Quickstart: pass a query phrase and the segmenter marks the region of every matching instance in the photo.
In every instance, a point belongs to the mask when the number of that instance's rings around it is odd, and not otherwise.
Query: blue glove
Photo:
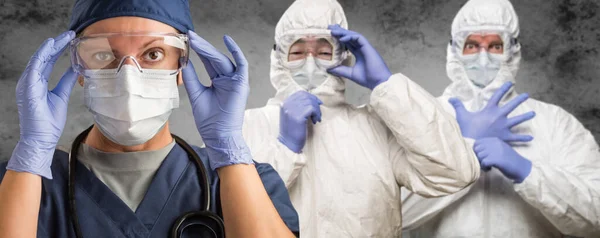
[[[521,94],[501,107],[498,105],[501,99],[509,90],[512,86],[512,82],[507,82],[498,89],[491,98],[485,108],[478,112],[473,113],[466,110],[464,106],[460,100],[456,98],[449,99],[449,103],[453,106],[456,112],[456,117],[463,136],[467,138],[475,139],[475,140],[488,137],[495,137],[507,142],[527,142],[533,140],[533,136],[514,134],[511,132],[511,128],[521,123],[531,119],[535,116],[535,112],[531,111],[511,118],[506,118],[510,113],[522,103],[528,99],[528,94]]]
[[[530,174],[532,165],[530,161],[519,154],[507,143],[497,138],[484,138],[475,141],[474,150],[480,163],[481,168],[485,171],[489,171],[493,167],[499,169],[507,178],[511,179],[516,183],[521,183]]]
[[[72,89],[77,80],[77,75],[70,67],[64,74],[57,85],[52,91],[48,91],[48,81],[55,63],[66,47],[76,34],[71,31],[67,31],[53,39],[47,39],[32,57],[17,84],[16,91],[16,100],[19,114],[20,138],[7,165],[7,169],[19,172],[26,172],[47,178],[52,180],[51,166],[55,148],[61,136],[66,122],[68,102]]]
[[[343,66],[339,66],[328,70],[328,73],[337,76],[347,78],[366,88],[373,89],[380,84],[387,81],[390,77],[392,75],[385,62],[373,46],[369,43],[365,37],[358,33],[341,28],[339,25],[331,25],[327,28],[331,30],[332,37],[339,39],[340,43],[350,50],[352,54],[356,57],[356,62],[353,67]]]
[[[209,43],[193,32],[189,30],[190,44],[192,49],[199,55],[212,82],[210,87],[203,86],[197,76],[193,65],[189,62],[187,67],[183,69],[183,79],[192,108],[197,128],[206,146],[211,168],[215,170],[221,167],[237,164],[253,164],[251,153],[244,140],[242,133],[242,127],[246,103],[249,92],[248,71],[248,64],[241,50],[230,36],[224,36],[224,43],[233,56],[237,65],[234,65],[228,57],[221,53]]]
[[[280,109],[280,129],[278,139],[283,144],[295,153],[301,153],[303,147],[304,147],[307,135],[307,120],[310,118],[314,124],[321,121],[321,116],[320,105],[323,103],[317,97],[305,91],[298,91],[287,98]]]

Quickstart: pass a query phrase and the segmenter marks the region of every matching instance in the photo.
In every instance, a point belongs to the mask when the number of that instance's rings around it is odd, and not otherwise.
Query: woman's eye
[[[504,47],[501,45],[495,45],[494,44],[493,49],[498,50],[500,50]]]
[[[290,53],[292,55],[301,55],[305,53],[301,51],[295,51]]]
[[[98,61],[110,61],[114,60],[115,57],[114,56],[112,53],[113,52],[98,52],[93,55],[93,58]]]
[[[144,59],[150,61],[159,61],[163,59],[164,58],[164,54],[160,51],[156,50],[153,50],[148,52],[144,55]]]
[[[466,48],[469,49],[474,49],[475,47],[475,45],[473,44],[467,44]]]
[[[333,54],[330,52],[320,52],[319,55],[324,55],[329,56]]]

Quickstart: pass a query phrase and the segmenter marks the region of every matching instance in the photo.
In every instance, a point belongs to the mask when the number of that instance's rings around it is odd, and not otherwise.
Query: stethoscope
[[[199,183],[202,191],[201,206],[201,210],[188,212],[179,217],[172,226],[170,233],[171,238],[182,237],[184,229],[194,226],[194,230],[202,234],[202,237],[209,237],[218,238],[225,237],[224,226],[223,220],[216,214],[210,211],[211,197],[208,174],[205,167],[197,153],[193,150],[191,146],[182,139],[172,134],[175,141],[186,153],[189,159],[194,162],[198,170]],[[78,151],[80,145],[91,130],[93,126],[87,129],[77,136],[72,145],[69,155],[68,195],[69,200],[68,207],[73,227],[77,238],[83,237],[77,215],[75,199],[75,174]]]

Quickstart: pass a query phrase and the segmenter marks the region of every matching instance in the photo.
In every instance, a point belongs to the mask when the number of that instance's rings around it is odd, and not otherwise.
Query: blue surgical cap
[[[193,23],[191,17],[188,0],[76,0],[74,7],[73,7],[69,29],[79,33],[88,26],[96,22],[104,19],[122,16],[133,16],[146,18],[162,22],[175,28],[184,34],[189,30],[193,30]]]

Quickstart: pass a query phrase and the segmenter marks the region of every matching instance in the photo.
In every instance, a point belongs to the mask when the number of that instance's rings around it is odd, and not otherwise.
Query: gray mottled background
[[[593,132],[596,138],[600,138],[600,82],[598,78],[600,74],[600,16],[598,12],[600,3],[596,0],[521,0],[513,2],[521,21],[521,41],[523,45],[523,61],[516,88],[521,92],[529,92],[535,98],[561,106],[575,115]],[[424,87],[435,96],[439,95],[450,82],[445,75],[445,48],[449,38],[450,22],[465,0],[342,0],[351,28],[366,35],[382,54],[393,72],[402,72]],[[0,160],[7,160],[19,137],[18,116],[14,92],[17,81],[29,58],[44,39],[55,36],[67,29],[72,0],[0,0]],[[221,49],[225,49],[221,39],[222,35],[229,34],[240,44],[251,64],[251,80],[252,90],[248,108],[261,106],[275,93],[268,79],[269,69],[269,53],[273,43],[274,26],[292,0],[240,0],[236,1],[216,0],[190,0],[192,11],[197,32]],[[78,133],[93,122],[82,101],[83,95],[81,87],[76,86],[71,98],[67,124],[60,143],[67,146]],[[172,116],[171,123],[174,132],[194,143],[202,143],[195,128],[185,90],[181,87],[181,106]],[[368,98],[369,92],[349,83],[348,100],[354,103],[364,103]],[[51,85],[56,84],[57,79],[69,65],[66,53],[55,68]]]

